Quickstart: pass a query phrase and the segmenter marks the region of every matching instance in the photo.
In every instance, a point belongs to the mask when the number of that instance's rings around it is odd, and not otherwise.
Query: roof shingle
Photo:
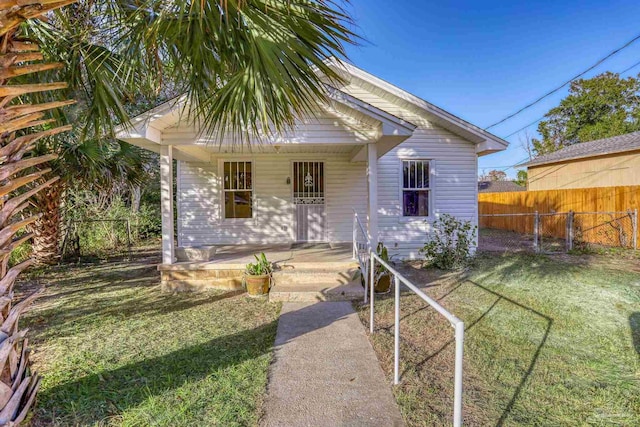
[[[481,193],[509,192],[518,191],[526,191],[525,187],[519,185],[512,181],[478,181],[478,192]]]
[[[576,159],[585,158],[609,154],[636,150],[640,150],[640,131],[627,134],[586,142],[574,144],[554,152],[540,156],[526,163],[519,165],[528,167]]]

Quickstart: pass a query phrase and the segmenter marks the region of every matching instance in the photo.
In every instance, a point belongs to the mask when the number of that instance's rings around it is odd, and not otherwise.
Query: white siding
[[[304,120],[298,120],[295,126],[296,130],[272,139],[254,142],[254,147],[259,148],[258,144],[266,142],[277,144],[351,144],[364,143],[369,138],[369,134],[374,131],[372,126],[360,123],[356,126],[347,124],[340,118],[328,112],[317,112],[315,117]],[[168,144],[179,143],[190,140],[198,140],[201,136],[195,126],[185,125],[168,128],[163,131],[163,141]],[[229,146],[234,145],[234,140],[226,138],[221,142],[213,139],[214,143]]]
[[[352,83],[342,90],[374,106],[406,120],[418,126],[411,137],[379,159],[378,180],[379,239],[394,253],[403,258],[415,258],[420,257],[418,250],[424,245],[432,229],[431,225],[436,216],[443,213],[451,214],[461,219],[470,220],[477,226],[477,157],[474,144],[432,123],[414,110],[399,106],[401,102],[395,103]],[[432,217],[427,220],[402,217],[402,210],[400,192],[400,171],[402,159],[430,159],[434,160],[435,180],[433,184]]]
[[[356,81],[343,89],[347,93],[418,126],[410,138],[386,154],[379,160],[378,175],[378,214],[380,239],[394,253],[403,257],[420,257],[418,251],[428,238],[434,218],[439,214],[448,213],[477,224],[477,158],[474,144],[429,121],[419,110],[377,91],[363,89],[361,84]],[[223,243],[229,244],[287,242],[295,239],[294,209],[290,186],[285,180],[291,175],[291,160],[325,161],[326,175],[326,206],[327,236],[329,241],[351,241],[353,207],[365,218],[367,210],[366,164],[362,163],[350,163],[348,154],[280,154],[275,155],[262,154],[248,157],[225,155],[219,158],[239,160],[252,160],[254,164],[254,219],[249,221],[225,221],[221,219],[219,179],[217,175],[218,161],[208,164],[180,162],[178,195],[179,213],[179,245],[188,246]],[[432,194],[432,216],[426,220],[402,217],[400,190],[400,166],[402,159],[432,159],[435,172]],[[314,124],[310,124],[301,136],[290,138],[298,142],[354,142],[353,133],[347,132],[331,117],[324,117]]]
[[[286,183],[291,174],[291,162],[295,160],[325,161],[325,193],[327,232],[327,239],[333,242],[350,241],[352,236],[352,209],[356,208],[363,216],[366,212],[367,197],[366,188],[366,166],[362,163],[350,163],[347,155],[333,155],[283,154],[279,155],[258,155],[250,157],[223,156],[219,159],[248,160],[253,161],[254,203],[254,218],[250,220],[222,220],[220,184],[218,173],[218,161],[209,164],[201,163],[180,162],[178,185],[179,224],[178,245],[183,246],[195,246],[209,244],[274,243],[290,242],[295,240],[294,206],[292,202],[291,185]]]

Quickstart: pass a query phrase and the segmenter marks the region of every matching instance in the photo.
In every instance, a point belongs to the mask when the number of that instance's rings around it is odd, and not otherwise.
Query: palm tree
[[[57,79],[71,83],[65,95],[79,100],[78,106],[67,110],[62,122],[87,123],[82,129],[74,133],[78,145],[88,136],[95,138],[113,128],[114,124],[127,121],[133,100],[153,97],[160,91],[165,99],[171,94],[185,93],[193,107],[190,119],[200,121],[208,132],[221,137],[229,131],[240,138],[286,130],[298,115],[312,114],[318,102],[324,100],[325,82],[340,79],[324,62],[332,55],[344,56],[342,42],[351,42],[353,35],[347,27],[350,22],[346,14],[331,2],[298,0],[266,1],[232,1],[206,2],[146,0],[140,8],[127,1],[102,1],[75,4],[58,12],[47,21],[34,21],[28,30],[42,44],[49,57],[65,62],[65,67],[51,72]],[[60,251],[60,206],[65,188],[63,179],[36,200],[44,215],[35,226],[34,254],[38,262],[53,263]],[[48,150],[60,153],[55,144]],[[100,163],[87,162],[84,167]]]
[[[36,155],[34,149],[36,141],[70,130],[71,125],[52,127],[56,119],[44,118],[45,111],[67,123],[81,123],[81,135],[96,137],[110,131],[113,125],[127,121],[126,101],[134,99],[132,91],[145,87],[171,87],[186,94],[193,111],[191,119],[201,122],[207,131],[220,137],[229,132],[241,137],[282,131],[292,126],[296,117],[312,113],[319,102],[325,100],[325,83],[339,80],[339,76],[324,62],[331,56],[344,57],[344,44],[353,42],[352,22],[340,5],[330,0],[96,0],[63,12],[59,8],[73,4],[76,0],[0,0],[0,180],[0,366],[0,425],[18,424],[25,418],[38,390],[39,378],[30,371],[25,331],[18,330],[18,318],[41,291],[34,293],[13,306],[13,286],[17,276],[34,261],[28,260],[9,269],[9,256],[16,246],[29,240],[32,236],[18,234],[24,227],[35,223],[40,215],[29,215],[29,198],[53,186],[58,177],[43,179],[51,170],[42,166],[56,158],[56,154]],[[61,31],[66,21],[72,34],[79,34],[73,23],[90,22],[95,31],[73,41],[57,63],[44,62],[38,43],[48,47],[66,40]],[[58,117],[57,108],[71,104],[70,97],[83,93],[79,107]],[[48,13],[49,21],[35,21],[40,31],[24,29],[23,23]],[[24,84],[6,85],[10,79]]]
[[[18,324],[19,317],[41,293],[42,289],[27,296],[15,305],[13,288],[18,275],[34,261],[28,260],[9,268],[9,259],[12,252],[17,246],[31,238],[29,234],[23,235],[19,234],[24,227],[34,223],[40,216],[29,213],[29,199],[54,184],[57,178],[53,177],[43,182],[42,178],[48,170],[33,171],[36,167],[54,159],[55,155],[33,155],[34,143],[40,139],[70,130],[70,126],[51,127],[54,121],[44,118],[44,113],[71,103],[67,100],[34,104],[25,102],[26,96],[65,88],[67,84],[63,82],[8,85],[9,81],[20,76],[29,76],[63,66],[58,63],[37,62],[43,59],[37,44],[21,37],[17,27],[27,19],[37,17],[68,2],[61,1],[21,2],[14,0],[5,0],[0,15],[0,323],[0,425],[17,425],[25,418],[34,401],[40,382],[39,376],[31,371],[25,330],[20,330]]]
[[[79,188],[88,188],[95,192],[111,193],[117,187],[140,185],[145,182],[147,174],[147,166],[151,161],[150,153],[124,142],[112,140],[108,141],[95,139],[82,139],[67,136],[74,133],[67,133],[64,137],[52,138],[47,143],[38,147],[37,151],[57,153],[57,158],[46,165],[52,170],[46,175],[54,175],[60,178],[45,190],[35,195],[33,201],[38,211],[46,213],[36,220],[34,224],[30,227],[33,231],[33,258],[37,264],[50,264],[58,260],[61,252],[61,227],[63,220],[62,206],[67,191]]]

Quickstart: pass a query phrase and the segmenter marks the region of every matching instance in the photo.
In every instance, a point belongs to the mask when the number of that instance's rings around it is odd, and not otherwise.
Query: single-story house
[[[520,166],[527,166],[528,174],[528,190],[548,190],[599,187],[626,186],[640,185],[640,132],[633,133],[586,142],[574,144],[549,154],[542,155]]]
[[[478,181],[478,192],[481,193],[511,192],[521,191],[525,191],[528,189],[525,187],[520,185],[513,181]]]
[[[177,160],[175,203],[177,207],[177,246],[182,247],[213,245],[290,244],[301,242],[351,243],[355,234],[354,212],[358,214],[373,246],[379,241],[384,242],[391,252],[404,257],[416,257],[427,239],[434,220],[439,214],[448,213],[477,224],[477,157],[506,149],[506,141],[438,107],[352,65],[333,60],[330,64],[344,76],[344,86],[328,89],[330,101],[313,117],[300,119],[292,132],[276,136],[266,142],[240,146],[202,134],[197,125],[185,119],[183,100],[169,102],[133,119],[131,128],[119,130],[117,138],[161,154],[161,171],[163,235],[163,264],[172,264],[175,260],[173,176],[173,159]]]

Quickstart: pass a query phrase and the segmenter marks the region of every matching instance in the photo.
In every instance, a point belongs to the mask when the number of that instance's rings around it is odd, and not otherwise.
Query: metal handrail
[[[354,216],[353,233],[353,259],[357,260],[360,266],[361,273],[363,276],[365,286],[364,289],[364,303],[367,303],[368,287],[369,283],[368,266],[367,260],[363,258],[361,252],[358,247],[357,235],[358,227],[364,237],[366,253],[369,254],[371,251],[371,244],[367,233],[355,209],[353,209]]]
[[[454,393],[454,410],[453,423],[454,427],[460,427],[462,423],[463,354],[464,334],[464,322],[448,311],[437,302],[426,294],[402,275],[388,263],[381,259],[379,255],[373,251],[369,251],[371,260],[369,269],[370,273],[370,333],[373,334],[374,330],[374,278],[375,266],[376,260],[394,276],[395,297],[394,346],[394,384],[399,384],[400,331],[400,282],[426,302],[449,321],[454,328],[456,345],[455,352]]]

